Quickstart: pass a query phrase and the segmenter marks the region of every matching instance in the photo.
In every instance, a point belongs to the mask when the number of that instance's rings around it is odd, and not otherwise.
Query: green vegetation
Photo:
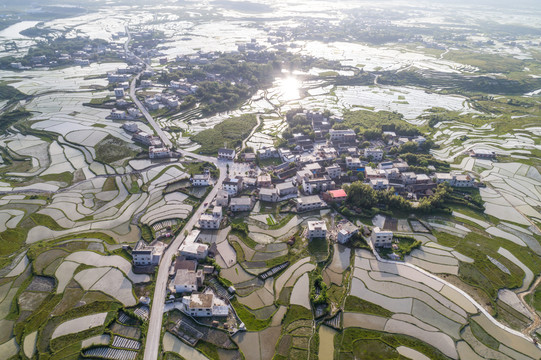
[[[56,174],[40,175],[39,177],[44,181],[55,181],[62,182],[69,185],[73,182],[74,175],[73,172],[62,172],[64,173]]]
[[[473,321],[470,321],[469,323],[471,330],[473,334],[480,342],[489,347],[495,350],[498,350],[499,348],[500,343],[483,329],[475,320],[475,317],[469,319]]]
[[[53,218],[48,215],[47,215],[35,213],[30,215],[30,217],[34,222],[37,225],[41,225],[46,227],[52,230],[57,231],[65,230],[64,228],[59,225],[58,224]]]
[[[23,108],[19,108],[8,112],[0,114],[0,131],[5,132],[9,127],[18,122],[25,119],[29,118],[31,115],[31,113]]]
[[[228,119],[210,129],[205,130],[190,138],[202,145],[198,152],[202,154],[213,155],[217,154],[219,148],[223,148],[225,143],[230,148],[234,148],[240,145],[243,139],[248,136],[251,130],[257,123],[256,116],[252,114],[245,114],[238,117]]]
[[[285,327],[295,321],[300,320],[313,320],[312,312],[304,307],[299,305],[290,305],[282,321],[282,325]]]
[[[249,311],[247,307],[242,304],[235,298],[231,299],[231,304],[234,308],[237,314],[240,319],[245,325],[248,331],[259,331],[264,329],[268,327],[272,319],[272,317],[263,320],[257,319],[257,317]]]
[[[382,332],[357,328],[347,328],[335,336],[334,341],[334,347],[339,359],[360,358],[368,360],[377,359],[390,359],[399,357],[384,357],[395,354],[389,348],[395,349],[400,346],[406,346],[422,353],[433,360],[444,360],[448,359],[445,355],[435,348],[419,340],[409,336]],[[367,344],[370,344],[379,350],[384,351],[385,356],[380,358],[380,354],[371,352]],[[374,343],[376,340],[383,344]],[[366,344],[367,340],[373,341]]]
[[[108,135],[95,146],[96,156],[96,160],[106,164],[109,164],[123,159],[136,157],[137,151],[133,150],[130,145],[124,141],[112,136],[113,135]]]
[[[212,360],[218,360],[220,359],[217,346],[211,343],[202,340],[198,340],[197,345],[194,347]]]
[[[467,284],[476,287],[486,293],[492,303],[495,299],[500,288],[515,288],[521,286],[524,275],[523,270],[497,252],[500,247],[504,247],[512,253],[535,273],[541,271],[541,264],[538,260],[538,256],[527,247],[523,247],[502,238],[493,237],[491,238],[485,236],[478,232],[472,232],[462,238],[444,233],[436,233],[438,241],[441,245],[452,247],[457,251],[473,259],[475,263],[468,263],[460,262],[458,277]],[[505,266],[510,271],[510,275],[503,272],[489,260],[487,256],[494,258]]]
[[[344,311],[358,312],[363,313],[370,314],[390,318],[393,314],[392,312],[378,305],[359,298],[351,295],[346,298],[344,309]]]
[[[0,81],[0,100],[18,101],[23,99],[27,97],[28,96],[17,89],[3,81]]]

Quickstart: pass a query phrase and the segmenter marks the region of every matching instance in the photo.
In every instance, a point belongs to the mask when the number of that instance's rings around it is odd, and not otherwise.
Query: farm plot
[[[89,329],[103,325],[107,316],[107,313],[100,313],[81,317],[75,319],[69,320],[59,325],[54,331],[52,335],[52,339],[62,336],[80,332]]]
[[[133,293],[132,283],[127,279],[124,276],[122,272],[114,268],[98,268],[94,269],[87,269],[80,272],[75,276],[75,278],[85,290],[93,290],[100,291],[106,294],[110,295],[118,300],[126,306],[132,306],[137,303]],[[90,281],[82,280],[88,277],[98,278],[89,288]]]
[[[208,360],[208,358],[200,352],[188,345],[187,345],[171,333],[166,332],[163,337],[162,344],[165,352],[172,352],[178,354],[186,359],[201,360]]]
[[[101,255],[94,252],[86,251],[79,251],[69,255],[66,259],[67,261],[71,261],[96,267],[106,267],[108,266],[115,267],[121,270],[135,283],[143,282],[147,282],[151,279],[148,275],[140,274],[133,274],[131,263],[122,257],[117,255],[109,256]]]
[[[303,306],[308,309],[310,309],[309,291],[309,278],[307,272],[298,279],[293,288],[290,300],[290,304],[293,304]]]

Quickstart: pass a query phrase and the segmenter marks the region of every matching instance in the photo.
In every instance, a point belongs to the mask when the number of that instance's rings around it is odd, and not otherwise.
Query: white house
[[[279,154],[275,147],[266,147],[264,148],[258,149],[257,152],[260,158],[260,159],[275,158],[279,157]]]
[[[341,168],[337,165],[333,165],[325,168],[326,171],[328,176],[333,179],[340,177],[341,173]]]
[[[135,132],[139,131],[138,126],[136,123],[126,123],[122,125],[122,128],[126,131],[131,133],[135,133]]]
[[[220,148],[218,151],[218,158],[220,159],[233,160],[235,157],[235,151],[232,149]]]
[[[201,260],[206,258],[208,254],[208,245],[200,243],[195,242],[191,243],[186,243],[186,240],[179,248],[179,255],[183,256],[187,259],[194,259]]]
[[[172,284],[174,289],[177,294],[197,291],[199,286],[202,286],[204,277],[201,270],[197,271],[192,271],[185,269],[178,269],[172,282]]]
[[[318,195],[312,195],[310,196],[302,196],[296,199],[297,209],[298,212],[308,211],[321,209],[321,208],[325,206],[325,204]]]
[[[249,197],[241,197],[239,198],[231,198],[229,206],[231,211],[235,212],[250,211],[252,207],[252,199]]]
[[[374,161],[381,161],[383,158],[383,150],[379,149],[371,149],[367,148],[365,149],[364,150],[364,155],[367,159],[371,159]]]
[[[289,181],[287,181],[283,183],[276,184],[276,188],[280,197],[283,197],[289,195],[297,194],[298,190],[296,186],[291,183],[293,182]]]
[[[372,234],[370,240],[372,244],[373,247],[391,247],[392,243],[393,236],[393,232],[391,231],[386,231],[382,230],[378,227],[376,227],[372,230]]]
[[[325,221],[319,220],[321,221],[308,221],[308,227],[307,236],[309,239],[318,238],[325,238],[327,234],[327,229]]]
[[[142,240],[140,240],[132,251],[132,257],[134,266],[141,266],[158,265],[162,255],[165,247],[163,243],[159,242],[152,246],[147,244]]]
[[[125,93],[123,88],[115,88],[114,91],[115,95],[117,98],[121,98],[124,97]]]
[[[222,186],[223,190],[227,191],[230,196],[234,196],[241,192],[242,188],[242,178],[237,176],[238,177],[232,178],[227,178],[223,180]]]
[[[457,187],[473,187],[475,184],[475,180],[468,175],[451,173],[436,173],[435,175],[437,184],[442,184],[440,183],[447,182],[450,186]]]
[[[389,181],[386,179],[371,179],[370,182],[370,186],[375,190],[385,190],[389,188]]]
[[[149,147],[149,157],[150,159],[161,158],[167,158],[171,157],[172,153],[167,147],[158,147],[153,146]]]
[[[209,186],[210,184],[210,173],[205,173],[203,174],[196,174],[192,177],[191,182],[192,182],[192,186]]]
[[[222,189],[219,189],[216,196],[216,205],[219,206],[223,206],[227,207],[229,204],[229,196],[228,192]]]
[[[267,202],[277,202],[281,199],[276,188],[261,188],[259,191],[259,200]]]
[[[206,213],[205,213],[200,216],[199,223],[199,227],[202,229],[219,229],[221,221],[222,221],[222,207],[220,206],[214,206],[212,214]]]
[[[353,129],[342,130],[338,130],[330,129],[329,132],[330,140],[333,142],[342,142],[355,140],[356,136],[356,134]]]
[[[362,164],[361,163],[360,159],[355,157],[346,157],[346,168],[349,169],[356,169],[360,168]]]
[[[229,313],[229,306],[222,300],[218,298],[211,293],[206,293],[202,294],[192,294],[188,296],[183,297],[183,303],[185,311],[188,315],[195,317],[227,316]]]
[[[359,228],[349,221],[347,220],[342,220],[336,224],[336,228],[337,232],[336,239],[338,243],[342,244],[346,243],[349,239],[359,231]]]
[[[122,110],[112,109],[110,116],[112,120],[122,120],[126,119],[127,116],[125,111]]]

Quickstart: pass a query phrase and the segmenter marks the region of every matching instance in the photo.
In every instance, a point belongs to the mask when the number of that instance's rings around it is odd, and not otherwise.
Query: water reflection
[[[302,83],[296,79],[298,78],[292,77],[288,77],[283,79],[282,79],[279,86],[279,90],[281,94],[281,100],[286,101],[294,100],[300,98],[300,94],[299,89]]]

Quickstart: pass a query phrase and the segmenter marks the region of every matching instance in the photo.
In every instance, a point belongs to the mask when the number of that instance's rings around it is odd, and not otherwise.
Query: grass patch
[[[103,163],[109,164],[122,159],[134,157],[137,155],[137,151],[133,150],[132,146],[126,142],[110,135],[109,135],[95,145],[96,156],[96,160]]]
[[[344,309],[346,311],[356,312],[370,314],[390,318],[394,313],[378,305],[359,298],[351,295],[346,298]]]
[[[53,181],[62,182],[68,184],[68,185],[72,183],[74,174],[71,172],[62,172],[64,173],[56,174],[50,174],[38,176],[44,181]]]
[[[250,133],[252,128],[257,125],[257,120],[255,115],[251,114],[245,114],[238,117],[228,119],[210,129],[205,130],[191,137],[192,140],[202,145],[198,151],[201,154],[213,155],[217,154],[219,148],[224,147],[224,143],[229,148],[234,148],[241,145],[242,140]]]
[[[334,342],[335,354],[338,353],[338,358],[343,359],[355,358],[370,359],[388,359],[388,357],[380,357],[378,353],[363,357],[358,355],[356,348],[360,346],[361,350],[367,347],[360,342],[369,340],[373,341],[377,340],[391,348],[395,349],[400,346],[406,346],[422,353],[432,360],[445,360],[450,359],[437,349],[415,338],[406,335],[392,334],[376,331],[357,328],[348,328],[334,336]],[[376,345],[372,342],[373,345],[385,350],[387,353],[388,349],[382,345]]]
[[[201,340],[199,340],[195,348],[201,352],[205,355],[210,359],[214,360],[218,360],[220,359],[217,346],[211,343]]]
[[[304,307],[299,305],[290,305],[282,321],[282,325],[285,327],[295,321],[300,320],[312,320],[313,318],[312,312]]]
[[[53,218],[48,215],[36,213],[34,213],[30,215],[30,217],[34,222],[37,226],[38,225],[44,226],[52,230],[57,231],[65,230],[65,228],[61,227]]]
[[[5,82],[4,81],[0,81],[0,100],[18,101],[24,99],[27,95],[23,93],[17,89],[9,85]]]
[[[473,319],[474,320],[469,322],[473,335],[482,343],[491,348],[498,351],[500,343],[483,329],[477,322]]]
[[[231,299],[231,304],[234,308],[241,321],[245,324],[247,331],[259,331],[267,328],[270,324],[272,317],[268,319],[261,320],[256,318],[257,317],[253,314],[242,304],[235,298]]]
[[[317,262],[325,260],[328,256],[329,254],[328,250],[329,246],[328,240],[325,238],[313,238],[308,241],[308,250],[310,254],[314,257]]]
[[[111,191],[118,190],[115,179],[114,177],[107,177],[102,188],[102,191]]]

